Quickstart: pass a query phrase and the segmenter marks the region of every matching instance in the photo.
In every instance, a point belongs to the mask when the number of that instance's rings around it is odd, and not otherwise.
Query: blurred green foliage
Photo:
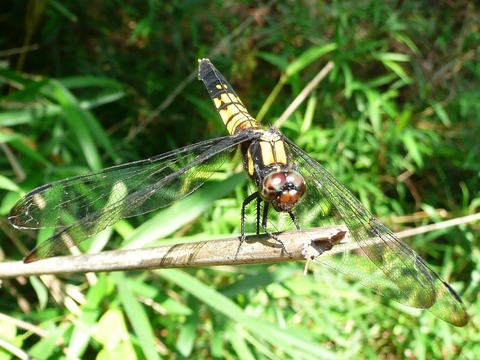
[[[0,78],[2,89],[0,100],[0,204],[1,246],[4,259],[20,259],[36,238],[49,236],[48,230],[32,233],[15,231],[5,222],[9,209],[24,192],[48,182],[115,164],[141,159],[225,133],[202,84],[196,80],[197,58],[209,57],[231,83],[253,115],[261,111],[263,124],[272,124],[328,60],[336,66],[282,127],[283,132],[339,178],[371,211],[396,230],[478,213],[480,160],[480,76],[478,20],[480,9],[474,2],[298,1],[257,3],[214,1],[119,1],[64,2],[43,0],[3,4],[0,19]],[[467,328],[456,329],[424,313],[390,302],[323,268],[313,268],[310,276],[302,277],[303,264],[294,264],[102,274],[94,280],[79,275],[57,278],[12,279],[2,284],[0,331],[3,339],[39,359],[73,356],[80,358],[173,358],[312,359],[375,358],[404,359],[477,358],[480,352],[478,295],[480,258],[478,224],[467,224],[414,237],[407,241],[459,291],[473,317]],[[108,239],[108,247],[158,245],[168,236],[176,241],[238,234],[240,205],[246,193],[241,179],[217,179],[219,194],[232,194],[207,205],[208,189],[201,188],[190,203],[120,222],[88,244],[100,250]],[[2,358],[11,358],[11,352],[0,349]],[[52,289],[64,288],[60,298]]]

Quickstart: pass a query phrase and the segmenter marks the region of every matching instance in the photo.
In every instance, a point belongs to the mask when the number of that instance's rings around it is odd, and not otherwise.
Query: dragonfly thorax
[[[264,177],[260,189],[260,194],[263,200],[272,204],[275,210],[281,212],[290,212],[299,200],[304,195],[306,187],[304,179],[298,172],[291,170],[286,170],[284,171],[275,171],[270,173]]]

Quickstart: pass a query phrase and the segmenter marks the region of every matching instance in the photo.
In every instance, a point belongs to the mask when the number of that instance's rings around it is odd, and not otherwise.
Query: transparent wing
[[[306,194],[296,206],[293,211],[299,222],[301,228],[306,228],[330,225],[345,224],[349,231],[350,244],[338,244],[345,248],[338,255],[328,256],[318,256],[317,261],[332,268],[380,294],[406,305],[429,310],[434,315],[457,326],[464,326],[468,319],[465,307],[458,295],[421,257],[379,221],[336,179],[321,165],[288,139],[284,141],[289,145],[295,163],[307,184]]]
[[[55,227],[61,230],[38,246],[26,259],[32,261],[57,254],[95,234],[121,219],[149,212],[166,206],[188,195],[202,185],[236,150],[238,144],[255,136],[253,132],[245,132],[237,135],[218,138],[195,144],[148,159],[112,167],[88,174],[74,177],[48,184],[33,190],[18,202],[12,209],[9,216],[9,221],[18,228],[34,228]]]

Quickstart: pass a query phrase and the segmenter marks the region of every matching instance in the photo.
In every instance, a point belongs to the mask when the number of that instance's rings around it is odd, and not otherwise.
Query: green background
[[[2,5],[0,47],[0,146],[0,242],[3,260],[19,260],[36,242],[51,235],[51,229],[34,232],[13,230],[5,219],[11,206],[26,192],[45,183],[124,162],[138,160],[226,133],[201,82],[196,79],[198,58],[209,57],[230,82],[254,117],[260,112],[263,124],[271,125],[329,60],[336,66],[281,128],[283,132],[322,164],[359,197],[363,204],[395,231],[411,228],[477,213],[479,205],[480,142],[479,61],[480,39],[478,24],[480,9],[473,2],[331,1],[247,2],[209,1],[106,1],[17,1]],[[4,280],[0,293],[0,338],[39,359],[67,357],[110,359],[127,358],[335,359],[352,358],[414,359],[479,358],[478,304],[479,275],[478,224],[465,224],[405,239],[461,294],[472,319],[465,328],[454,328],[427,313],[396,304],[320,266],[313,266],[311,275],[303,277],[303,263],[102,274],[95,279],[79,275]],[[166,213],[161,222],[150,220],[155,213],[121,221],[88,244],[97,249],[161,245],[170,242],[226,237],[239,233],[240,205],[247,192],[243,181],[225,181],[225,172],[214,179],[220,197],[211,204],[185,216],[191,205],[179,203],[175,214]],[[10,358],[10,350],[0,350],[0,358]],[[201,201],[204,188],[194,195]]]

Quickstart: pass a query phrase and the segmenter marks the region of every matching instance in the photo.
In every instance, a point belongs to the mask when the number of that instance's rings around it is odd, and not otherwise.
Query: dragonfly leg
[[[300,226],[299,226],[297,217],[290,211],[288,213],[294,224],[296,229],[299,230],[300,230]]]
[[[259,235],[260,233],[260,221],[261,205],[262,201],[259,196],[258,198],[257,196],[257,201],[256,218],[256,234]]]
[[[259,232],[259,201],[260,203],[259,195],[258,191],[251,194],[243,201],[241,209],[241,232],[240,241],[235,257],[236,259],[244,240],[245,242],[245,226],[246,216],[245,214],[247,205],[254,200],[257,199],[257,236]]]
[[[241,211],[241,244],[245,239],[245,224],[246,216],[245,214],[246,210],[246,206],[251,202],[256,199],[259,200],[259,195],[258,191],[251,194],[243,201]],[[259,206],[259,201],[257,201],[257,212],[258,210],[257,217],[257,235],[259,232],[259,224],[258,226],[259,221],[258,216],[259,218],[259,210],[258,212]]]
[[[266,234],[277,242],[285,253],[290,254],[287,250],[283,242],[276,236],[268,230],[267,225],[268,217],[269,203],[262,201],[258,192],[258,191],[248,196],[243,202],[241,210],[241,228],[240,247],[245,239],[245,226],[246,216],[245,214],[247,205],[256,199],[257,201],[257,226],[256,224],[257,236],[259,233],[260,227],[260,223],[261,203],[264,203],[261,226]],[[299,228],[297,220],[293,214],[289,213],[297,228]]]
[[[267,227],[268,213],[269,205],[271,205],[267,202],[264,202],[264,209],[262,219],[262,227],[264,231],[268,236],[276,241],[281,247],[283,251],[289,255],[292,255],[287,250],[283,242],[274,234],[269,231]]]

